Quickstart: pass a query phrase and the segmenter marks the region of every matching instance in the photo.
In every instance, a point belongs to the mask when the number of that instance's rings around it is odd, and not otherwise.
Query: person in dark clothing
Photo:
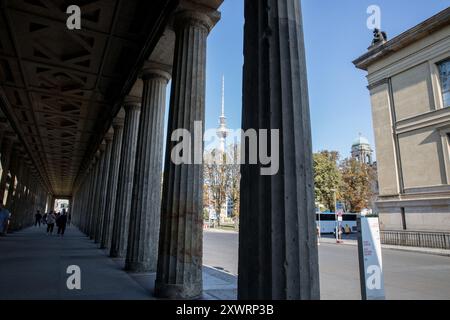
[[[58,227],[57,234],[63,236],[66,228],[67,222],[67,215],[65,211],[63,211],[63,213],[58,217],[57,222],[56,221]]]
[[[40,228],[42,217],[42,216],[39,210],[37,210],[37,213],[35,215],[35,226],[39,225]]]
[[[47,226],[47,235],[51,235],[53,232],[54,225],[56,220],[56,217],[53,211],[51,211],[47,216],[46,220]]]
[[[47,224],[47,219],[48,213],[44,213],[44,215],[43,215],[41,220],[42,224],[46,224],[45,225]]]

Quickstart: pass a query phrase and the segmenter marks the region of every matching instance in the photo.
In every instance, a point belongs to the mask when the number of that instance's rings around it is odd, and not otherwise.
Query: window
[[[450,147],[450,133],[448,133],[446,134],[447,140],[447,146],[448,146],[447,150],[449,158],[450,158],[450,151],[449,153]]]
[[[443,98],[444,108],[449,107],[450,107],[450,59],[448,59],[438,64],[440,79]]]
[[[401,208],[401,212],[402,226],[403,230],[407,230],[406,222],[406,218],[405,209],[404,207]]]

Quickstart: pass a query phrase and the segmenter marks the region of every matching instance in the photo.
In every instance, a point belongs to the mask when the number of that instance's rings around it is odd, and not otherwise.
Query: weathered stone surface
[[[123,137],[121,149],[121,160],[119,168],[118,184],[114,216],[113,229],[110,252],[110,257],[125,257],[128,239],[129,219],[130,214],[135,162],[136,150],[140,111],[140,102],[135,101],[125,103],[124,107],[126,112]]]
[[[204,127],[205,95],[206,43],[208,34],[213,23],[208,15],[198,12],[185,11],[179,13],[175,19],[175,30],[176,36],[175,53],[167,140],[161,212],[161,221],[157,273],[155,285],[155,294],[160,297],[177,298],[181,299],[201,297],[202,291],[202,206],[203,172],[202,165],[196,164],[186,164],[176,165],[171,160],[171,151],[176,143],[171,141],[170,136],[175,129],[187,129],[190,133],[194,133],[194,121],[201,121]],[[192,150],[192,160],[194,157],[194,150]]]
[[[280,130],[279,152],[280,164],[278,173],[272,176],[261,176],[262,164],[252,165],[242,165],[239,255],[239,270],[238,295],[240,299],[319,299],[319,278],[312,165],[312,153],[305,59],[300,4],[299,0],[273,0],[261,1],[245,0],[245,7],[244,64],[243,113],[243,129],[276,129]],[[270,144],[268,150],[273,150],[275,146]]]
[[[143,74],[144,87],[138,138],[138,149],[136,155],[136,161],[133,194],[131,206],[129,236],[125,269],[136,272],[156,271],[160,220],[161,188],[163,137],[166,87],[171,75],[165,71],[158,69],[146,69]]]
[[[112,143],[112,139],[108,136],[105,140],[105,151],[103,155],[103,161],[100,184],[101,186],[99,190],[99,197],[97,211],[98,214],[95,229],[95,235],[94,237],[95,243],[99,243],[101,239],[102,235],[104,219],[105,201],[106,194],[107,190],[106,186],[108,185],[109,171],[111,157]]]
[[[112,234],[113,222],[116,201],[118,180],[119,168],[121,157],[121,150],[123,135],[123,121],[116,121],[113,125],[114,132],[109,171],[106,199],[106,204],[104,214],[104,219],[103,228],[100,245],[102,249],[110,247]]]

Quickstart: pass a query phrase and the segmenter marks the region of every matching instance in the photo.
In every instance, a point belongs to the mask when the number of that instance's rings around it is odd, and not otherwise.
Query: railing
[[[384,244],[404,246],[408,246],[430,248],[446,249],[450,249],[450,233],[429,232],[411,231],[381,231],[381,243]]]

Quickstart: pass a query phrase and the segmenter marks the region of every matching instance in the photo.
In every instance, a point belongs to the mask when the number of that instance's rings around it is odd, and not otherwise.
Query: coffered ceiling
[[[19,136],[46,186],[51,193],[62,197],[71,195],[75,179],[97,146],[117,110],[117,104],[129,90],[143,62],[151,53],[163,31],[168,18],[178,4],[177,0],[91,0],[77,1],[55,0],[12,0],[1,2],[0,27],[0,107]],[[66,26],[66,8],[72,4],[79,4],[82,13],[81,30],[68,30]]]

